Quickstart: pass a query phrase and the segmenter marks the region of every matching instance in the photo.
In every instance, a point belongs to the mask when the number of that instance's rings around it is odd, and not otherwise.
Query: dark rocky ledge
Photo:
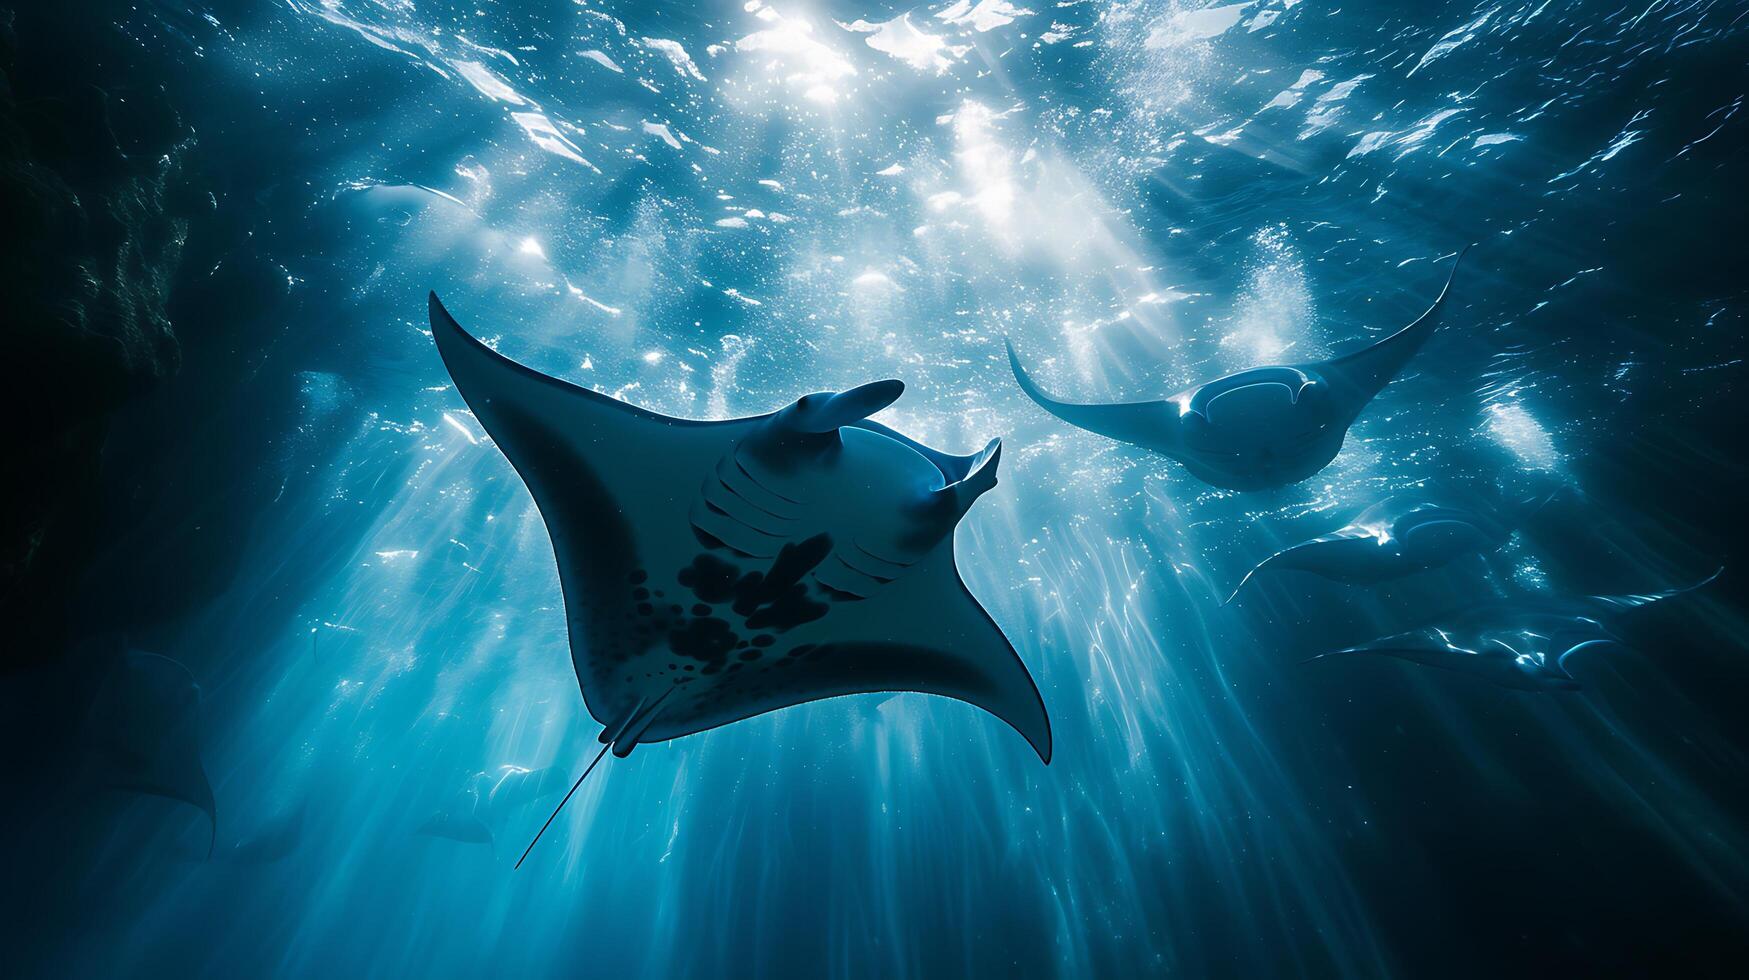
[[[195,138],[158,88],[132,86],[105,49],[120,42],[88,28],[73,38],[37,29],[47,17],[0,11],[0,215],[0,250],[9,257],[0,267],[5,304],[0,356],[10,375],[0,389],[0,416],[8,424],[7,479],[0,486],[0,612],[24,633],[9,662],[51,656],[56,645],[45,620],[88,551],[83,517],[96,504],[100,458],[110,418],[120,407],[176,372],[181,355],[166,305],[193,220],[212,210],[212,198],[190,174],[188,160]]]

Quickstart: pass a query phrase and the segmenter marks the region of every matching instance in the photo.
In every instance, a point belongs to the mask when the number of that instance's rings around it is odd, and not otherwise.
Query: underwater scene
[[[1744,421],[1749,293],[1749,4],[1719,0],[1211,0],[627,0],[0,0],[0,134],[10,449],[0,527],[0,744],[4,744],[4,977],[1208,977],[1741,976],[1749,945],[1749,428]]]

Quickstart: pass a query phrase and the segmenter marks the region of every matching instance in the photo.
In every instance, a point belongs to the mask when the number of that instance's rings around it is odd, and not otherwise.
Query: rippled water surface
[[[292,423],[261,431],[255,469],[274,483],[213,599],[151,639],[202,683],[207,764],[219,803],[217,859],[158,859],[204,834],[173,808],[135,804],[149,844],[120,837],[81,887],[122,911],[54,960],[67,973],[195,975],[804,976],[1473,975],[1487,967],[1676,963],[1741,935],[1746,867],[1740,618],[1731,596],[1741,458],[1732,451],[1742,378],[1746,7],[1702,0],[1645,3],[1007,0],[612,4],[599,0],[305,0],[236,4],[155,0],[117,24],[183,100],[205,159],[253,202],[253,239],[289,296],[260,375],[296,393]],[[596,742],[570,666],[552,549],[526,489],[450,384],[424,319],[430,289],[481,338],[530,366],[660,412],[709,419],[767,412],[805,394],[895,376],[908,390],[880,420],[955,453],[1003,436],[1002,481],[965,518],[956,549],[963,574],[1039,682],[1056,734],[1049,767],[1009,728],[966,704],[920,695],[850,697],[791,708],[605,761],[518,871],[511,868],[551,801],[506,816],[489,846],[414,833],[479,773],[511,765],[581,771]],[[1232,370],[1341,354],[1406,324],[1426,308],[1467,243],[1440,333],[1357,422],[1336,462],[1302,485],[1245,495],[1211,489],[1165,458],[1059,424],[1015,387],[1001,345],[1010,336],[1042,384],[1069,400],[1151,400]],[[1724,578],[1641,627],[1635,647],[1572,660],[1582,691],[1530,693],[1392,660],[1305,661],[1477,599],[1652,591],[1690,584],[1724,564]],[[1282,545],[1333,530],[1385,495],[1437,486],[1512,498],[1569,488],[1499,553],[1369,589],[1282,573],[1223,606],[1244,571]],[[279,826],[295,843],[277,862],[225,860],[238,841]]]

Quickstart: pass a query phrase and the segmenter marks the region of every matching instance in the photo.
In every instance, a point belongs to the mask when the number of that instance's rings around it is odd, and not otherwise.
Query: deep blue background
[[[1721,974],[1742,961],[1746,879],[1741,574],[1745,7],[1729,3],[1242,3],[1198,11],[1177,3],[790,4],[289,0],[284,3],[150,3],[87,26],[192,127],[217,215],[191,238],[171,307],[185,353],[182,373],[114,419],[98,555],[79,575],[80,628],[182,660],[203,684],[206,763],[219,798],[219,860],[188,860],[201,818],[162,800],[57,798],[15,832],[20,971],[48,975],[1104,976],[1429,975],[1634,967]],[[594,742],[570,669],[550,547],[527,493],[450,386],[423,323],[431,288],[475,331],[525,363],[668,414],[714,418],[771,410],[806,392],[898,376],[909,391],[883,420],[956,453],[1005,437],[1002,483],[961,526],[959,565],[1044,690],[1058,751],[1047,768],[1011,730],[962,704],[916,695],[804,705],[606,762],[519,872],[510,868],[545,808],[522,811],[488,848],[414,834],[476,772],[507,764],[580,768]],[[1258,495],[1212,492],[1166,460],[1056,424],[1012,386],[999,340],[1010,334],[1052,389],[1076,400],[1155,398],[1226,370],[1340,353],[1414,318],[1470,241],[1442,331],[1358,423],[1336,463],[1303,485]],[[1699,579],[1724,563],[1715,588],[1647,612],[1629,629],[1638,649],[1577,659],[1582,692],[1531,695],[1390,661],[1300,662],[1482,597],[1657,590]],[[1330,531],[1386,493],[1435,484],[1509,495],[1560,482],[1573,488],[1495,556],[1370,590],[1281,575],[1230,608],[1219,603],[1246,568],[1283,543]],[[224,861],[228,847],[291,813],[304,821],[291,856],[264,866]]]

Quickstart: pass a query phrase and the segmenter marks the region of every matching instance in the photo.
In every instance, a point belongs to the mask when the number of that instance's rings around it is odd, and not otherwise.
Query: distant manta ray
[[[1025,371],[1011,341],[1006,344],[1010,365],[1019,387],[1040,407],[1073,426],[1161,453],[1182,463],[1191,474],[1214,487],[1242,491],[1269,489],[1300,482],[1321,470],[1339,453],[1348,430],[1364,408],[1398,373],[1433,334],[1466,246],[1457,256],[1445,286],[1429,309],[1411,324],[1365,348],[1337,358],[1296,365],[1258,367],[1213,380],[1159,401],[1081,405],[1060,401],[1045,393]]]
[[[210,857],[216,844],[217,816],[215,797],[201,759],[200,688],[187,668],[173,659],[129,649],[102,684],[92,706],[88,723],[93,752],[88,767],[91,784],[102,789],[158,796],[188,804],[207,815],[209,835],[206,857]]]
[[[1307,572],[1333,581],[1357,585],[1374,584],[1447,565],[1461,556],[1495,551],[1507,542],[1516,528],[1555,496],[1551,493],[1496,511],[1446,502],[1419,494],[1394,495],[1365,509],[1349,525],[1274,553],[1248,571],[1226,601],[1230,603],[1253,577],[1268,569],[1289,569]]]
[[[502,765],[494,772],[476,772],[447,806],[435,812],[421,824],[415,833],[470,843],[492,844],[495,839],[493,827],[503,821],[512,811],[565,789],[562,779],[567,778],[557,767],[534,769],[513,765]]]
[[[1353,655],[1385,656],[1479,677],[1499,686],[1529,691],[1578,690],[1582,685],[1569,671],[1568,662],[1575,654],[1608,646],[1627,648],[1627,644],[1610,628],[1613,621],[1631,611],[1697,590],[1717,579],[1723,568],[1692,586],[1651,593],[1485,603],[1457,613],[1450,620],[1319,655],[1310,660]]]
[[[941,695],[979,706],[1015,728],[1048,764],[1052,740],[1046,711],[1034,681],[1004,635],[963,584],[953,561],[954,528],[976,499],[995,485],[1000,441],[969,457],[942,454],[868,418],[903,393],[900,381],[878,381],[838,393],[810,394],[773,414],[725,421],[696,421],[666,417],[534,371],[500,355],[465,332],[432,294],[429,317],[438,349],[462,397],[522,477],[546,522],[558,564],[575,674],[604,746],[572,787],[572,793],[610,748],[622,758],[638,744],[678,738],[784,707],[839,695],[903,691]]]

